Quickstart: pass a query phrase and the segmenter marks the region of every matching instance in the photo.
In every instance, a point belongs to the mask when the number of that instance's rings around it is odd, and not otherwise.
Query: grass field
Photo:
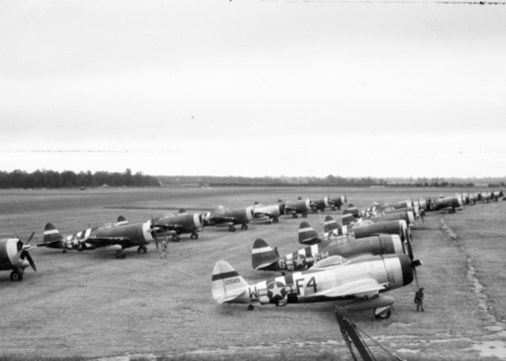
[[[134,248],[126,251],[126,259],[116,259],[113,253],[93,251],[84,253],[53,250],[41,248],[31,251],[38,268],[36,273],[28,269],[22,282],[14,283],[9,280],[9,272],[0,272],[0,359],[37,359],[70,358],[81,359],[124,356],[131,359],[253,359],[257,360],[288,359],[350,360],[350,356],[343,342],[333,311],[333,303],[290,305],[285,307],[265,306],[248,313],[244,305],[216,305],[211,297],[210,282],[213,265],[219,259],[228,260],[246,280],[254,281],[273,276],[272,272],[256,272],[251,269],[250,249],[255,238],[263,238],[283,254],[299,249],[296,231],[301,220],[284,217],[278,224],[250,226],[249,230],[232,233],[220,228],[206,228],[197,241],[183,235],[181,243],[169,243],[169,259],[160,259],[153,244],[147,254],[137,254]],[[412,360],[451,360],[506,359],[506,319],[505,231],[506,201],[466,207],[456,214],[429,213],[424,224],[419,222],[414,231],[414,252],[424,263],[418,270],[421,285],[425,287],[426,312],[417,314],[413,302],[415,284],[389,293],[396,299],[391,319],[377,322],[370,312],[353,313],[352,317],[358,326],[402,358]],[[279,199],[294,200],[299,196],[315,198],[346,193],[349,201],[361,208],[376,200],[394,201],[422,196],[436,196],[449,190],[430,189],[234,188],[122,189],[58,190],[22,190],[0,191],[0,237],[13,236],[12,224],[25,239],[32,231],[37,233],[33,243],[41,241],[44,224],[51,221],[64,234],[114,220],[122,213],[131,223],[140,222],[174,209],[211,210],[220,204],[232,208],[246,206],[254,202],[273,203]],[[310,214],[307,220],[320,232],[323,228],[322,221],[326,214],[340,215],[340,211],[323,214]],[[381,355],[378,347],[372,347],[374,352]]]

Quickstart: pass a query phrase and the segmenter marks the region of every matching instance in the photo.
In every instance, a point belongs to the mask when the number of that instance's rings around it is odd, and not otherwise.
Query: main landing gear
[[[195,232],[191,234],[190,238],[193,239],[198,239],[199,237],[198,233],[195,233]]]
[[[374,308],[374,315],[376,319],[381,320],[385,319],[389,319],[391,315],[391,309],[392,308],[389,306],[384,307]]]
[[[17,282],[15,281],[21,281],[23,277],[23,270],[19,269],[15,269],[11,272],[10,277],[11,281]]]
[[[242,224],[241,226],[241,230],[247,230],[248,229],[248,225],[246,224]]]
[[[148,253],[147,252],[147,247],[143,245],[142,245],[138,247],[137,252],[139,254],[143,253],[144,254]]]
[[[119,259],[125,259],[126,255],[125,256],[124,251],[125,250],[121,249],[117,251],[116,254],[116,258]]]
[[[180,242],[180,238],[178,234],[174,234],[172,237],[172,242]]]
[[[235,232],[236,230],[234,226],[232,225],[231,224],[228,228],[229,232]]]

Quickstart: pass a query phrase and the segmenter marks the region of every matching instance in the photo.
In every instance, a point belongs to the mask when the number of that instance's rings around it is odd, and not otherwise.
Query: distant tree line
[[[90,171],[76,173],[72,171],[66,171],[60,172],[49,170],[37,170],[31,173],[25,171],[17,170],[10,172],[0,171],[0,188],[58,188],[81,187],[114,186],[131,186],[136,187],[155,186],[159,186],[159,182],[154,176],[144,175],[140,172],[133,174],[129,168],[124,173],[99,171],[93,173]]]
[[[332,175],[324,177],[251,177],[227,176],[156,176],[162,185],[171,186],[183,186],[192,187],[213,186],[217,187],[222,186],[253,186],[258,187],[264,186],[268,187],[279,186],[290,187],[288,186],[301,187],[307,186],[322,187],[371,187],[375,186],[380,187],[474,187],[478,186],[493,187],[505,186],[506,179],[500,178],[418,178],[386,178],[360,177],[344,177]]]

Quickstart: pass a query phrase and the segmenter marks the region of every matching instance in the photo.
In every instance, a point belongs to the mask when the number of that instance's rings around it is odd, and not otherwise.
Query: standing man
[[[424,298],[424,287],[420,288],[419,289],[415,294],[414,303],[416,304],[417,310],[418,311],[424,312],[423,302]]]
[[[161,240],[161,245],[162,251],[161,258],[167,258],[168,254],[168,244],[166,236],[164,236],[162,242]]]

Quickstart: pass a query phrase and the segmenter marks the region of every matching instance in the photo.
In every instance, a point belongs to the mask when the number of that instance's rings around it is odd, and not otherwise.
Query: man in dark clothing
[[[418,311],[422,310],[420,311],[424,312],[423,302],[424,296],[424,288],[419,288],[419,289],[415,294],[414,303],[416,304],[417,310]]]

